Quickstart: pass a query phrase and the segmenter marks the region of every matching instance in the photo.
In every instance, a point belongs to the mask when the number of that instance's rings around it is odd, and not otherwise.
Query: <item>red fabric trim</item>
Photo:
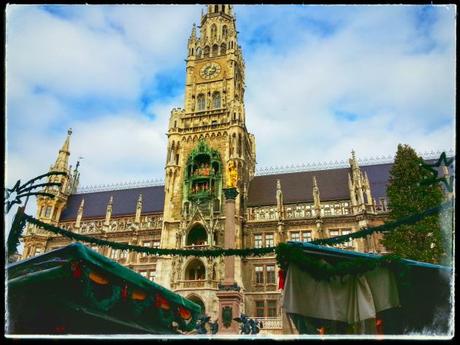
[[[79,263],[77,262],[72,262],[71,265],[71,269],[73,278],[80,278],[82,274],[82,271]]]
[[[160,308],[165,310],[169,310],[170,308],[169,302],[168,302],[166,298],[165,298],[159,293],[157,293],[155,297],[155,307]]]
[[[384,334],[383,327],[383,320],[380,319],[376,319],[376,328],[377,334],[382,335]]]
[[[278,273],[279,282],[278,289],[284,289],[285,281],[285,274],[283,273],[285,273],[281,268],[278,272]]]
[[[121,291],[121,296],[124,301],[127,299],[128,295],[128,288],[126,282],[125,284]]]
[[[188,320],[191,316],[191,312],[184,308],[180,306],[179,307],[179,314],[182,319]]]

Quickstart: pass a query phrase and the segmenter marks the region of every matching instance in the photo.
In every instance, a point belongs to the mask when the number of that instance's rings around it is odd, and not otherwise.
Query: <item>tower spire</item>
[[[66,139],[60,151],[61,152],[69,152],[69,143],[70,137],[72,133],[72,129],[70,127],[67,132],[68,134]]]
[[[75,225],[76,228],[79,228],[80,226],[81,220],[83,215],[84,207],[84,197],[81,202],[78,210],[77,217]]]
[[[190,36],[189,41],[190,41],[194,42],[197,38],[196,31],[196,24],[194,23],[192,27],[191,35]]]
[[[109,225],[112,213],[113,195],[111,195],[107,206],[106,213],[105,221],[104,225],[107,226]]]
[[[68,165],[68,159],[70,155],[70,137],[72,133],[72,129],[70,127],[67,132],[67,136],[64,142],[62,147],[59,151],[58,156],[54,165],[52,168],[53,171],[67,171]]]
[[[135,223],[139,223],[141,219],[142,203],[142,194],[139,194],[139,197],[136,206]]]
[[[79,159],[76,164],[76,166],[73,172],[72,177],[71,193],[76,193],[79,183],[80,172],[78,170],[80,163],[80,159],[84,158],[83,157],[79,157]]]
[[[319,212],[321,207],[320,204],[320,196],[319,189],[317,183],[316,177],[314,175],[313,177],[313,195],[314,205],[315,209]]]
[[[276,184],[276,197],[277,205],[278,217],[279,219],[283,219],[284,217],[284,205],[283,194],[281,186],[281,183],[279,179],[277,179]]]

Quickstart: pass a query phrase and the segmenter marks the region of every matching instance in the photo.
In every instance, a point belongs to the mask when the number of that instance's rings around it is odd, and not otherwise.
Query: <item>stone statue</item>
[[[238,174],[237,170],[233,161],[230,161],[228,165],[227,185],[228,188],[235,188],[237,184],[238,178]]]
[[[174,282],[176,281],[176,272],[177,274],[176,267],[176,262],[174,258],[172,259],[171,268],[171,281]]]
[[[213,264],[211,260],[212,259],[208,259],[207,272],[208,277],[206,278],[209,280],[213,280]]]

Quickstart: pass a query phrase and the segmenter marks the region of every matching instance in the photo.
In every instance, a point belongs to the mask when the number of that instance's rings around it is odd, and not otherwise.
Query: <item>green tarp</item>
[[[8,303],[8,319],[7,333],[12,334],[54,334],[58,333],[75,334],[133,334],[138,333],[165,334],[192,331],[202,310],[200,306],[94,251],[79,243],[75,243],[33,258],[9,265],[7,269],[8,279],[7,299]]]

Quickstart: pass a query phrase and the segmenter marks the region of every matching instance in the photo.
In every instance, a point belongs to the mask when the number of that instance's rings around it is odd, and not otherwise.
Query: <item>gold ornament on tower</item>
[[[230,161],[228,165],[227,185],[228,188],[236,188],[238,179],[238,173],[233,161]]]

